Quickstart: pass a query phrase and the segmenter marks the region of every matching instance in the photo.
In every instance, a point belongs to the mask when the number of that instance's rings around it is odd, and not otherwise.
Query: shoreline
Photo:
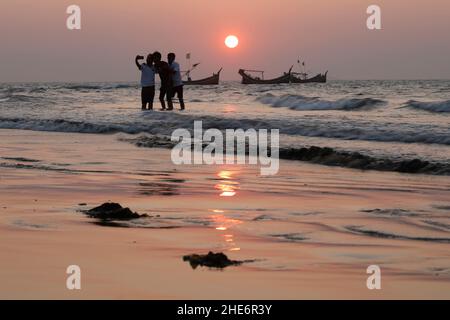
[[[448,299],[450,290],[448,243],[420,240],[420,238],[448,238],[450,182],[446,176],[414,175],[330,167],[294,161],[280,160],[280,173],[275,177],[259,177],[258,168],[251,166],[176,166],[171,165],[168,149],[140,148],[109,135],[96,135],[0,130],[2,156],[32,167],[0,168],[0,260],[1,298],[46,299],[278,299]],[[117,202],[137,212],[152,215],[148,220],[131,221],[128,228],[101,226],[78,211],[95,207],[106,201]],[[194,270],[181,257],[191,254],[204,254],[209,251],[224,252],[231,260],[257,260],[238,266],[230,266],[221,271],[200,267]],[[82,271],[82,291],[70,291],[65,288],[66,266],[78,263]],[[366,267],[372,264],[380,264],[383,274],[382,291],[366,289]],[[371,230],[419,239],[396,239],[370,234]],[[346,227],[363,226],[353,230]]]
[[[399,160],[387,158],[378,158],[355,151],[336,150],[335,148],[316,146],[301,146],[296,148],[290,147],[283,147],[279,149],[279,160],[297,161],[332,167],[338,167],[358,170],[362,172],[370,171],[385,172],[390,172],[444,176],[450,176],[450,163],[423,160],[419,158],[414,158]],[[56,131],[40,131],[24,129],[23,131],[42,132],[65,134],[70,134],[105,135],[114,136],[126,134],[127,138],[119,137],[117,141],[127,141],[133,143],[138,147],[147,148],[159,148],[170,149],[176,145],[168,137],[160,135],[149,135],[145,133],[128,134],[121,132],[99,133],[58,132]],[[0,167],[14,167],[14,164],[0,163]],[[23,130],[21,129],[0,129],[1,130]],[[248,154],[248,150],[246,150],[246,157]],[[26,169],[26,165],[21,167]],[[206,144],[202,146],[205,148]],[[194,147],[192,146],[192,152]]]

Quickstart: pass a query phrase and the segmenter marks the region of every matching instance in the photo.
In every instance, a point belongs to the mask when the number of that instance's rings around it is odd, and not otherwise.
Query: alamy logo
[[[371,14],[370,15],[367,20],[366,24],[368,29],[371,30],[380,30],[381,28],[381,8],[377,5],[370,5],[367,9],[367,14]]]
[[[194,121],[194,136],[192,137],[190,131],[186,129],[176,129],[172,134],[171,140],[179,143],[172,149],[171,156],[172,162],[177,165],[188,164],[246,164],[261,165],[260,169],[261,175],[274,175],[278,173],[279,167],[279,129],[271,129],[269,134],[267,129],[249,129],[245,131],[242,129],[226,129],[224,134],[219,129],[208,129],[204,131],[202,121]]]
[[[79,6],[75,5],[71,5],[67,8],[66,13],[70,15],[69,16],[66,21],[66,23],[67,29],[72,30],[80,30],[81,28],[81,9]]]
[[[81,270],[79,266],[77,265],[71,265],[67,267],[66,272],[69,275],[66,281],[66,286],[68,290],[81,290]]]
[[[371,274],[368,278],[366,284],[368,289],[371,290],[375,289],[380,290],[381,288],[381,270],[379,266],[375,265],[371,265],[366,269],[367,274]]]

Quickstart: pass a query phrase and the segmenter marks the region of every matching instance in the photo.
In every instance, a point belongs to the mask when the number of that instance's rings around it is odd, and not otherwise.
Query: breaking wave
[[[66,89],[78,91],[99,90],[108,90],[121,89],[138,88],[138,84],[129,84],[122,83],[118,84],[70,84],[59,87],[62,89]]]
[[[291,148],[285,148],[283,147],[279,149],[279,156],[281,159],[302,161],[331,166],[337,166],[363,170],[369,170],[386,171],[406,173],[417,173],[439,175],[450,175],[450,163],[446,163],[426,161],[419,159],[400,159],[378,158],[362,154],[358,152],[352,152],[336,150],[332,148],[312,146],[311,147]],[[121,140],[129,142],[139,147],[154,148],[172,148],[176,143],[171,141],[169,137],[157,135],[154,136],[143,135],[133,138],[121,138]],[[398,211],[393,214],[400,214]]]
[[[419,109],[431,112],[443,113],[450,112],[450,100],[445,101],[429,102],[421,102],[413,100],[409,100],[405,105],[407,107],[416,108],[414,109]]]
[[[19,102],[17,103],[26,102],[46,102],[51,105],[51,102],[49,102],[43,97],[34,95],[26,94],[12,94],[6,96],[0,97],[0,102],[5,102],[12,103]]]
[[[82,122],[74,121],[69,121],[60,119],[52,120],[37,120],[15,119],[0,119],[0,128],[5,129],[20,129],[25,130],[65,132],[95,133],[102,133],[115,132],[107,127],[100,126]]]
[[[299,95],[290,95],[290,94],[278,96],[269,93],[257,98],[256,100],[262,103],[275,107],[282,107],[294,110],[348,110],[354,110],[375,107],[387,103],[383,100],[371,98],[353,98],[341,99],[334,101],[323,100],[316,97],[307,97]]]
[[[176,129],[180,128],[193,129],[193,121],[202,120],[204,130],[212,128],[223,130],[234,128],[240,128],[244,130],[253,129],[279,129],[281,134],[293,136],[315,137],[348,140],[415,143],[450,145],[450,136],[447,130],[427,125],[419,125],[409,128],[402,128],[395,124],[386,124],[383,128],[373,127],[370,123],[336,122],[326,122],[309,119],[298,121],[287,121],[276,119],[269,119],[245,118],[241,119],[229,118],[222,118],[211,116],[204,116],[186,115],[160,112],[156,112],[145,117],[131,117],[125,121],[111,121],[107,119],[86,121],[58,119],[8,118],[0,118],[0,129],[19,129],[41,131],[92,133],[115,133],[120,132],[132,134],[144,133],[169,135]]]
[[[330,166],[338,166],[356,169],[366,170],[389,171],[407,173],[417,173],[443,175],[450,175],[450,163],[432,162],[426,161],[419,159],[406,159],[402,160],[385,158],[379,158],[362,154],[358,152],[352,152],[336,150],[332,148],[312,146],[308,148],[283,148],[279,150],[280,158],[284,159],[305,161]]]
[[[390,233],[386,232],[377,230],[367,229],[361,226],[346,226],[345,228],[349,231],[358,234],[372,237],[389,239],[404,240],[425,241],[429,242],[446,243],[450,243],[450,238],[433,237],[421,236],[412,236]]]
[[[32,86],[16,87],[12,86],[0,88],[0,102],[4,102],[10,100],[10,102],[25,102],[38,99],[39,98],[46,98],[50,101],[52,100],[44,94],[51,93],[58,93],[74,91],[77,92],[88,92],[92,91],[96,92],[101,91],[108,91],[122,89],[137,89],[139,85],[131,83],[118,83],[80,84],[73,83],[69,84],[47,85]]]

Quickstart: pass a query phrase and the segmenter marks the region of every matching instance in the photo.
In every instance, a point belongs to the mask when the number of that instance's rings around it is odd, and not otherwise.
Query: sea
[[[4,83],[0,85],[0,129],[14,129],[94,134],[117,134],[117,139],[124,140],[124,136],[136,135],[135,139],[127,140],[142,147],[158,147],[155,137],[169,138],[174,130],[182,127],[192,131],[194,121],[202,120],[204,129],[279,129],[281,154],[286,159],[304,160],[325,164],[364,169],[399,171],[418,173],[450,175],[450,80],[386,81],[346,81],[336,80],[323,84],[244,85],[236,81],[226,81],[216,86],[185,86],[186,111],[179,111],[176,103],[174,111],[159,111],[159,100],[155,98],[154,111],[141,111],[139,85],[135,82],[81,83]]]

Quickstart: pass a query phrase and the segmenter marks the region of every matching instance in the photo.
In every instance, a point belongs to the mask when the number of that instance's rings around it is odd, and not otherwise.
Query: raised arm
[[[144,59],[144,57],[139,55],[137,55],[135,59],[135,63],[138,69],[141,70],[142,68],[141,64],[139,63],[139,59],[140,60]]]

